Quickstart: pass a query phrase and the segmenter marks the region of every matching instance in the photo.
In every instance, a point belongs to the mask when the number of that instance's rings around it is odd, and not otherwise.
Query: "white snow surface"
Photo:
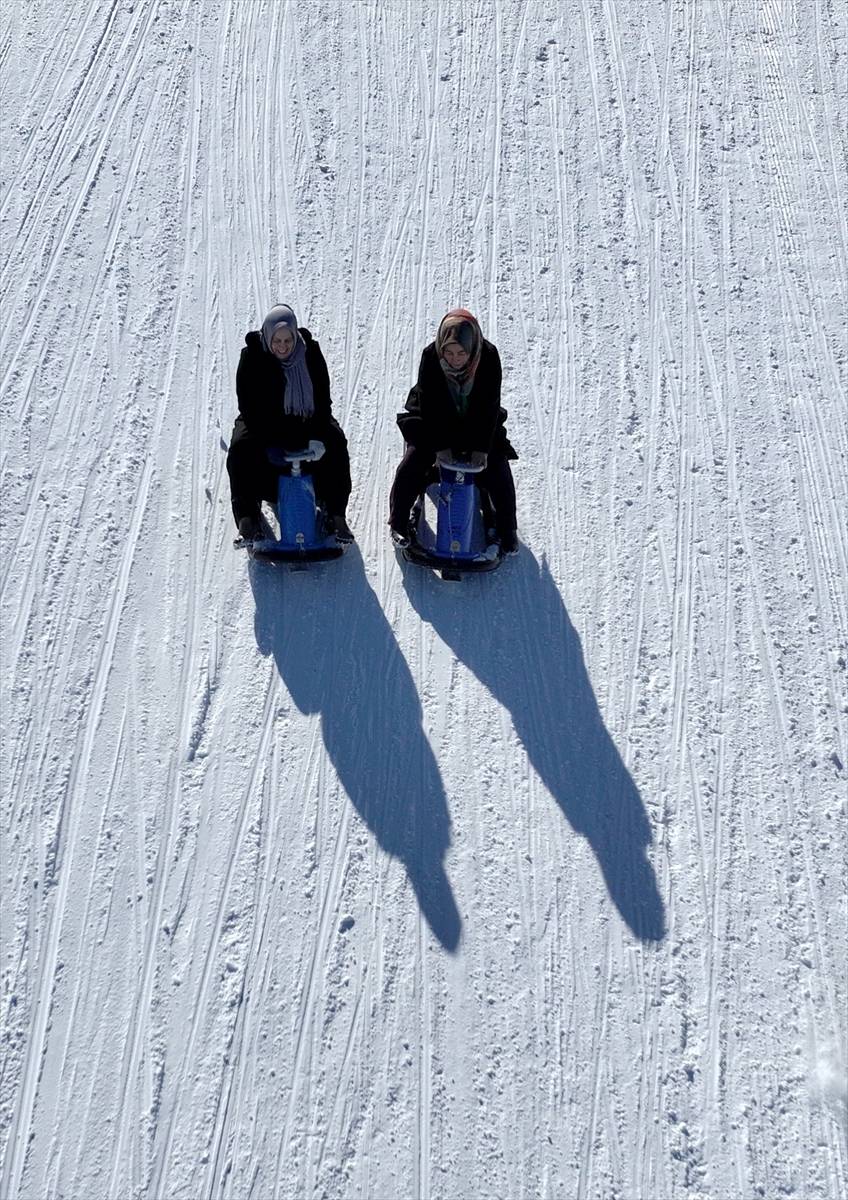
[[[846,168],[848,9],[838,0],[43,0],[2,5],[2,922],[1,1194],[4,1200],[591,1197],[641,1199],[846,1196],[846,717],[848,174]],[[386,540],[387,495],[402,444],[394,419],[442,313],[466,304],[503,355],[523,550],[493,575],[454,584],[401,565]],[[341,561],[302,573],[250,565],[234,548],[225,454],[235,412],[234,373],[243,336],[275,301],[288,301],[322,344],[353,463],[355,545]]]

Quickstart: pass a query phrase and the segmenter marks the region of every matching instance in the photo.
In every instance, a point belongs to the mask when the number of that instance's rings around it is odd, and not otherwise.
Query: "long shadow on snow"
[[[297,707],[304,713],[320,713],[322,734],[327,752],[351,801],[383,850],[402,860],[422,912],[436,938],[449,952],[457,949],[462,925],[443,863],[450,841],[450,823],[446,797],[436,760],[422,728],[422,708],[412,675],[377,599],[366,578],[360,553],[354,545],[341,561],[301,573],[251,562],[249,575],[256,605],[255,634],[260,653],[273,656],[281,677]]]
[[[665,935],[665,910],[646,851],[653,840],[647,816],[637,789],[603,723],[584,662],[580,642],[545,561],[541,566],[525,546],[516,559],[509,560],[497,575],[450,585],[413,566],[404,569],[404,585],[414,607],[509,712],[529,759],[575,831],[587,838],[597,859],[612,900],[634,934],[644,941],[660,941]]]

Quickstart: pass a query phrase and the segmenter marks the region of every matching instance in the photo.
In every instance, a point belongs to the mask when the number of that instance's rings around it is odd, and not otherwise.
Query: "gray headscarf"
[[[294,336],[294,348],[286,360],[276,359],[283,373],[285,380],[284,410],[286,414],[309,418],[314,412],[314,400],[312,382],[305,359],[306,351],[305,343],[299,332],[295,314],[288,305],[276,305],[269,312],[262,323],[261,338],[264,349],[270,354],[273,336],[280,327],[289,328]]]

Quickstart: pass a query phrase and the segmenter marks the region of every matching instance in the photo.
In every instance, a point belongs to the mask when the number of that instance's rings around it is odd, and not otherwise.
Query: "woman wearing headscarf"
[[[326,451],[312,470],[317,496],[324,505],[332,532],[341,543],[354,540],[344,516],[351,489],[350,466],[345,435],[332,414],[329,375],[319,344],[306,328],[299,327],[294,313],[288,305],[276,305],[267,315],[260,330],[247,332],[238,367],[236,381],[239,415],[235,422],[227,460],[230,482],[233,514],[240,536],[249,541],[261,536],[260,509],[262,500],[276,500],[277,474],[267,457],[268,448],[302,449],[315,439],[323,443]]]
[[[393,540],[400,548],[409,544],[411,507],[427,482],[438,454],[445,450],[470,454],[475,464],[485,463],[485,469],[476,476],[478,485],[487,491],[495,512],[496,530],[503,554],[518,552],[515,490],[509,460],[518,458],[505,433],[506,412],[500,405],[502,370],[497,347],[483,338],[477,319],[465,309],[454,309],[442,319],[435,339],[422,352],[417,382],[410,392],[404,410],[397,419],[407,447],[396,473],[390,497],[390,527]]]

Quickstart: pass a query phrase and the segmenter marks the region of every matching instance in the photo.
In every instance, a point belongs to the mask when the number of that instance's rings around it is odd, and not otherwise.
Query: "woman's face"
[[[470,356],[468,352],[457,342],[451,342],[443,347],[443,356],[449,367],[455,370],[461,369],[468,363]]]
[[[295,337],[293,331],[287,326],[280,326],[273,334],[270,347],[273,354],[279,359],[284,360],[288,358],[292,352],[295,344]]]

